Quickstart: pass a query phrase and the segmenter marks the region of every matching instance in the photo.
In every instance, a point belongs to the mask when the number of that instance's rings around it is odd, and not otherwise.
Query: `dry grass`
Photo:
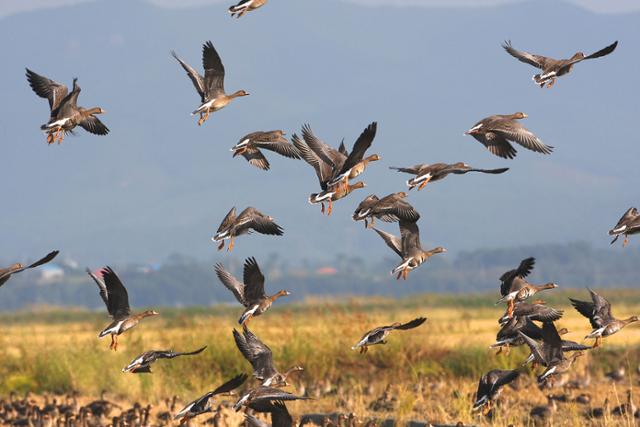
[[[479,376],[491,368],[515,368],[525,357],[525,349],[517,349],[507,356],[496,356],[486,347],[495,340],[501,308],[488,304],[481,308],[462,303],[459,308],[429,296],[402,301],[371,300],[336,303],[317,301],[275,309],[252,322],[251,329],[273,349],[276,365],[283,370],[298,363],[306,368],[301,377],[292,378],[300,393],[306,391],[319,397],[311,402],[290,404],[291,412],[297,415],[310,412],[354,412],[361,418],[369,417],[426,420],[451,423],[488,423],[469,413]],[[119,352],[108,351],[108,339],[98,341],[96,334],[106,322],[104,317],[89,313],[63,316],[56,312],[6,317],[0,341],[0,392],[19,391],[63,393],[75,390],[86,396],[98,396],[103,389],[122,401],[158,402],[177,393],[186,402],[234,374],[250,369],[235,347],[231,332],[240,311],[226,306],[197,311],[161,310],[163,316],[145,320],[140,326],[120,337]],[[640,328],[632,326],[604,342],[606,346],[580,359],[572,377],[591,376],[591,385],[583,390],[566,392],[573,396],[583,392],[592,395],[592,405],[599,406],[608,397],[612,407],[624,402],[626,390],[636,384],[640,337]],[[563,394],[563,389],[541,391],[535,385],[535,379],[530,375],[524,377],[519,390],[505,389],[502,407],[497,410],[493,425],[534,425],[527,415],[532,406],[546,403],[547,393]],[[367,355],[361,356],[350,349],[363,333],[372,327],[396,321],[406,321],[425,314],[430,320],[416,330],[395,332],[387,345],[371,348]],[[134,356],[148,349],[191,350],[207,344],[209,348],[199,356],[158,362],[150,375],[125,374],[120,371]],[[587,422],[583,415],[590,406],[573,403],[560,403],[552,425],[579,426]],[[566,337],[579,342],[589,329],[588,322],[568,306],[559,324],[572,332]],[[603,380],[603,373],[621,364],[627,367],[627,380],[616,384]],[[374,411],[370,406],[389,385],[394,398],[384,410]],[[631,303],[615,307],[621,317],[640,312],[640,304]],[[592,425],[633,425],[633,419],[605,419]]]

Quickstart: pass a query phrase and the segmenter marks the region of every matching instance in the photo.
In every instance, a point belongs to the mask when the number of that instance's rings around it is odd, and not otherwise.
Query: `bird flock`
[[[619,320],[612,315],[610,302],[590,288],[591,301],[571,299],[571,303],[579,313],[589,320],[592,330],[585,338],[596,339],[591,346],[561,339],[566,330],[557,330],[554,322],[562,317],[563,312],[550,307],[540,300],[526,302],[539,292],[557,287],[556,283],[538,285],[529,283],[526,278],[534,268],[535,258],[526,258],[518,267],[500,276],[500,302],[508,305],[492,348],[507,352],[512,347],[527,345],[532,353],[523,364],[542,368],[537,380],[541,386],[553,382],[555,377],[569,370],[580,355],[601,345],[602,339],[618,332],[627,325],[639,319],[635,316]],[[360,133],[349,152],[343,141],[336,148],[326,143],[305,123],[288,141],[283,130],[256,131],[243,136],[231,149],[232,157],[241,156],[252,165],[266,171],[271,167],[264,151],[270,151],[290,159],[302,160],[312,167],[319,181],[319,191],[309,194],[308,203],[321,205],[321,212],[331,216],[334,203],[366,185],[363,181],[352,182],[372,163],[382,159],[378,154],[367,154],[375,139],[379,123],[373,121]],[[214,269],[218,278],[244,308],[238,320],[241,331],[233,329],[232,334],[240,354],[251,364],[256,384],[242,391],[233,407],[237,411],[244,407],[270,414],[274,427],[292,426],[293,422],[284,402],[309,398],[284,391],[290,375],[303,369],[299,365],[282,372],[275,368],[272,352],[248,327],[251,320],[265,313],[277,299],[291,294],[284,289],[268,296],[265,290],[265,278],[255,258],[250,257],[245,260],[242,281],[235,277],[219,262]],[[407,279],[409,273],[436,254],[446,252],[441,245],[427,251],[421,246],[418,223],[421,214],[407,201],[408,192],[400,191],[380,198],[372,193],[359,204],[352,217],[354,221],[364,221],[365,229],[373,229],[402,260],[390,272],[398,278]],[[80,88],[74,77],[71,93],[66,86],[26,68],[26,78],[35,94],[48,100],[51,118],[42,127],[48,144],[62,143],[66,133],[73,133],[77,126],[95,135],[107,135],[110,129],[96,116],[106,113],[101,107],[85,108],[77,105]],[[243,89],[228,94],[224,88],[225,69],[219,54],[210,40],[202,45],[203,76],[173,51],[171,55],[185,71],[200,97],[200,103],[190,115],[198,117],[198,125],[203,126],[210,116],[231,104],[234,99],[250,95]],[[513,143],[535,152],[548,155],[554,150],[519,122],[528,116],[522,112],[503,115],[492,115],[481,120],[464,133],[476,139],[492,154],[504,159],[513,159],[517,153]],[[107,266],[95,272],[86,269],[95,284],[112,320],[97,336],[111,338],[110,349],[118,350],[118,336],[137,325],[142,319],[160,314],[154,310],[132,313],[126,288],[113,269]],[[232,251],[236,237],[254,232],[282,237],[284,230],[273,218],[250,206],[238,214],[234,206],[224,218],[212,239],[221,251],[228,239],[227,251]],[[558,60],[517,50],[507,41],[502,46],[508,54],[541,70],[532,80],[542,88],[551,88],[558,78],[570,72],[577,63],[611,54],[617,47],[618,41],[590,55],[579,52],[568,59]],[[413,176],[405,182],[408,189],[422,190],[428,183],[471,172],[499,175],[507,172],[510,168],[480,169],[458,161],[452,164],[438,163],[389,168]],[[243,373],[230,376],[228,380],[213,390],[205,393],[172,415],[182,425],[201,414],[213,411],[212,401],[217,395],[228,394],[242,387],[249,377]],[[487,415],[503,386],[515,380],[524,368],[518,367],[512,370],[491,370],[481,377],[473,408]],[[206,350],[204,346],[192,351],[149,350],[135,357],[122,371],[128,373],[151,373],[151,365],[159,360],[180,357],[194,357]],[[426,323],[425,316],[410,321],[377,327],[365,333],[351,349],[366,353],[371,345],[385,344],[391,331],[412,329]],[[640,215],[636,208],[630,208],[609,232],[614,242],[622,235],[626,246],[628,236],[640,232]],[[51,262],[59,252],[55,251],[29,266],[16,264],[0,270],[0,286],[6,283],[12,275]],[[238,18],[265,5],[268,0],[243,0],[228,9],[231,16]],[[388,223],[398,223],[399,236],[374,227],[376,219]],[[251,425],[265,425],[248,413],[247,422]]]

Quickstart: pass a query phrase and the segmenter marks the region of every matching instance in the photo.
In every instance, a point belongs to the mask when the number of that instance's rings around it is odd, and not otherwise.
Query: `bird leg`
[[[431,177],[429,177],[421,183],[418,188],[418,192],[419,191],[425,186],[426,186],[426,185],[431,179]]]
[[[514,300],[509,300],[508,306],[507,313],[509,319],[513,318],[514,304],[515,306]]]
[[[402,270],[402,274],[403,280],[407,280],[409,272],[409,270],[410,269],[406,268]]]
[[[47,136],[47,142],[49,145],[53,143],[54,141],[54,134],[51,132],[49,132]]]
[[[554,78],[552,78],[547,85],[547,88],[551,88],[554,84],[556,79]]]
[[[223,239],[218,245],[217,250],[219,251],[223,249],[225,245],[225,243]]]
[[[65,131],[61,129],[59,132],[58,140],[58,144],[59,146],[62,142],[65,136]]]
[[[113,335],[111,336],[115,338],[114,345],[113,351],[117,351],[118,346],[118,342],[117,335]]]
[[[627,236],[626,235],[622,245],[624,247],[622,248],[626,247],[629,242],[629,240]]]
[[[601,336],[597,336],[594,345],[593,344],[592,348],[596,348],[601,346],[601,342],[602,338]]]
[[[252,319],[253,318],[253,314],[249,314],[249,315],[242,324],[244,330],[245,329],[246,329],[248,324]]]
[[[227,251],[228,252],[232,251],[232,250],[234,246],[234,240],[233,236],[230,240],[230,242],[228,246]]]
[[[485,406],[482,412],[483,416],[487,416],[491,410],[491,401],[489,400]]]
[[[332,212],[332,200],[330,197],[328,203],[327,216],[330,216]]]
[[[503,351],[503,348],[505,347],[501,346],[498,349],[497,353],[496,351],[496,356],[500,355]]]
[[[109,335],[111,336],[111,340],[110,347],[109,347],[111,351],[114,347],[114,336],[113,334]]]
[[[375,222],[375,217],[372,216],[371,219],[370,223],[367,224],[367,220],[365,218],[365,222],[366,228],[372,228],[374,226]]]
[[[324,202],[321,202],[321,212],[324,216],[325,212],[325,207]]]

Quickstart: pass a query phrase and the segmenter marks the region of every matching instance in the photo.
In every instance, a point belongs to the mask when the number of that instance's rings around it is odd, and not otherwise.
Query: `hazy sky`
[[[404,189],[405,178],[387,167],[423,163],[464,161],[478,167],[512,167],[508,174],[453,176],[409,197],[422,216],[420,227],[424,246],[443,245],[453,254],[467,249],[582,240],[601,246],[608,245],[607,231],[627,208],[640,200],[637,139],[640,6],[637,1],[555,0],[524,1],[506,0],[374,0],[270,1],[265,7],[236,21],[225,11],[230,2],[190,0],[3,0],[0,5],[4,68],[0,69],[0,131],[4,157],[0,186],[5,201],[0,223],[0,259],[10,260],[37,256],[55,247],[84,263],[162,260],[168,253],[181,252],[207,259],[217,252],[209,239],[230,207],[252,205],[276,218],[285,229],[285,237],[248,236],[237,240],[237,257],[277,252],[292,258],[333,257],[334,252],[378,258],[389,251],[376,234],[351,220],[352,209],[368,194],[384,195]],[[337,203],[330,219],[306,202],[308,194],[319,189],[313,170],[303,162],[268,155],[273,169],[265,173],[230,155],[229,148],[245,134],[257,130],[283,129],[290,135],[309,122],[319,136],[334,145],[344,137],[348,145],[375,119],[380,128],[372,149],[383,157],[362,176],[368,187]],[[24,79],[24,66],[68,85],[77,76],[81,87],[80,105],[105,107],[104,121],[113,132],[104,138],[80,130],[61,145],[48,147],[38,127],[48,119],[47,102],[35,96]],[[168,53],[172,49],[200,70],[201,43],[212,39],[227,68],[226,90],[245,89],[252,94],[213,116],[201,129],[189,115],[199,100],[188,78]],[[524,124],[557,150],[549,157],[518,148],[519,156],[510,162],[493,156],[463,132],[484,116],[519,111],[530,114]],[[611,56],[578,65],[571,75],[561,78],[552,90],[540,90],[530,80],[536,70],[509,57],[499,46],[507,38],[518,48],[564,58],[579,50],[590,53],[620,39],[620,46]],[[384,225],[385,230],[397,232],[397,225]]]

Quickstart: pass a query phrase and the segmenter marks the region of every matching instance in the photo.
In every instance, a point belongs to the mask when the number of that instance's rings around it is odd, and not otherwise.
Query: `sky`
[[[286,231],[281,239],[256,235],[238,238],[234,252],[239,257],[277,253],[291,259],[332,259],[336,253],[377,259],[390,254],[378,235],[350,219],[357,203],[369,194],[383,195],[403,190],[406,177],[387,168],[424,163],[463,161],[482,168],[511,167],[507,174],[454,176],[411,195],[409,200],[421,213],[421,237],[424,247],[446,246],[450,257],[463,250],[584,241],[602,248],[608,244],[607,230],[639,199],[637,159],[640,153],[637,139],[640,7],[636,1],[553,0],[365,0],[274,1],[237,21],[225,12],[229,2],[193,0],[5,0],[0,3],[0,29],[5,66],[0,69],[0,131],[4,158],[0,183],[5,205],[0,220],[0,260],[32,259],[54,248],[83,263],[158,262],[175,251],[207,260],[217,254],[210,238],[229,208],[252,206],[275,218]],[[378,121],[378,133],[371,150],[382,157],[361,176],[368,186],[335,204],[332,217],[321,216],[319,207],[307,204],[308,194],[319,190],[316,177],[309,165],[267,153],[273,169],[265,173],[232,156],[228,149],[249,131],[283,129],[289,136],[307,122],[328,143],[337,144],[343,137],[349,146],[371,121]],[[67,85],[77,76],[81,87],[80,106],[102,106],[107,112],[102,118],[112,132],[104,138],[80,130],[59,146],[48,146],[38,127],[48,119],[48,105],[31,91],[24,76],[25,66]],[[227,69],[226,90],[246,89],[251,94],[212,116],[201,129],[189,115],[200,101],[189,80],[169,53],[172,49],[199,70],[201,44],[212,39]],[[523,123],[556,151],[547,157],[519,148],[515,160],[499,160],[463,132],[487,115],[523,111],[530,116]],[[507,38],[517,48],[556,57],[568,57],[578,50],[590,53],[620,39],[618,49],[610,56],[580,64],[550,90],[541,90],[530,81],[535,69],[508,56],[499,46]],[[397,234],[396,224],[380,226]]]

